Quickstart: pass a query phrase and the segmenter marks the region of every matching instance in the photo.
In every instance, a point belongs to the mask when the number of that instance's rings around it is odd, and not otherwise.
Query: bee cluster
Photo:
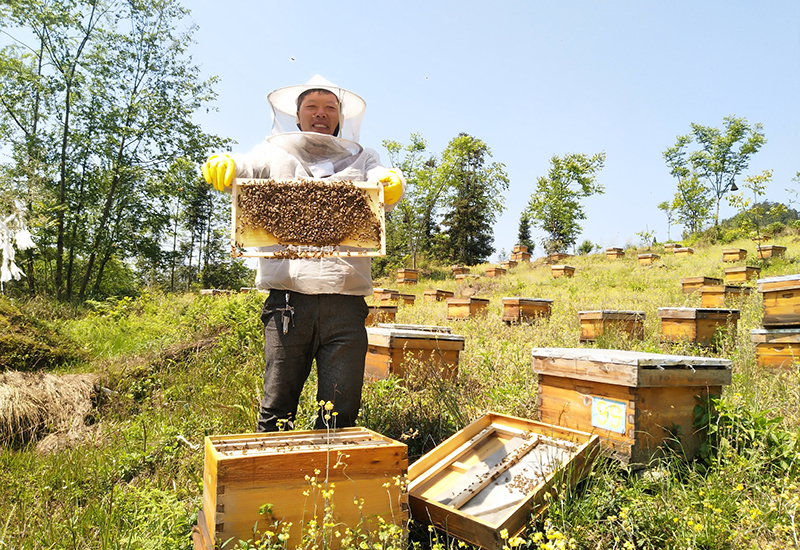
[[[302,180],[295,182],[278,182],[270,179],[258,182],[251,182],[241,185],[237,203],[244,228],[262,229],[271,234],[282,244],[294,244],[321,247],[338,245],[348,237],[360,242],[372,242],[380,240],[382,226],[371,208],[367,194],[350,181],[334,182],[322,182]]]

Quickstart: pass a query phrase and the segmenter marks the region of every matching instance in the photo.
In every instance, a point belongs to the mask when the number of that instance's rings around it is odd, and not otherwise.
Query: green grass
[[[439,278],[401,289],[418,297],[414,306],[400,306],[396,323],[446,325],[466,338],[457,380],[449,383],[417,366],[404,381],[393,379],[365,384],[361,425],[407,443],[412,461],[472,420],[489,411],[535,419],[537,380],[531,368],[531,347],[580,347],[577,311],[603,309],[641,310],[646,314],[644,340],[635,342],[613,333],[594,345],[646,351],[721,356],[733,361],[733,384],[725,389],[712,432],[714,445],[700,461],[688,463],[670,455],[645,475],[627,470],[612,461],[598,460],[588,478],[576,487],[564,487],[543,516],[533,521],[524,541],[531,548],[748,548],[793,548],[797,534],[794,522],[800,499],[797,483],[797,435],[800,428],[800,372],[796,366],[777,373],[757,368],[749,330],[760,327],[761,299],[758,292],[731,306],[742,310],[737,333],[724,338],[718,350],[697,349],[687,344],[670,345],[661,343],[658,307],[699,306],[699,295],[683,295],[680,278],[699,275],[723,277],[722,246],[712,246],[681,259],[664,253],[654,266],[639,266],[631,249],[622,260],[608,260],[602,255],[573,257],[566,261],[577,269],[572,279],[552,279],[549,266],[520,264],[498,279],[480,278],[468,284]],[[79,447],[42,456],[31,447],[0,449],[0,549],[191,548],[189,533],[201,504],[203,456],[200,447],[205,435],[254,431],[263,371],[260,294],[206,297],[150,295],[93,305],[92,311],[53,314],[48,322],[92,359],[69,364],[70,371],[97,371],[112,395],[103,397],[93,418],[93,437]],[[430,287],[491,299],[486,316],[460,321],[447,321],[445,302],[425,303],[421,294]],[[552,316],[529,324],[509,326],[501,322],[502,296],[553,299]],[[792,237],[774,240],[788,248],[788,259],[761,263],[761,278],[800,272]],[[457,541],[414,523],[409,548],[457,548]],[[298,428],[311,428],[317,408],[311,379],[301,401]],[[25,314],[43,310],[42,303],[16,304]],[[755,248],[747,241],[726,244],[730,247]],[[393,280],[378,281],[374,285],[395,288]],[[471,272],[481,275],[486,266],[476,266]]]

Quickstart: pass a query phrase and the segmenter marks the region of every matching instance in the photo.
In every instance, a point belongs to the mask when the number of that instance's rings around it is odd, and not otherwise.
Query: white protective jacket
[[[273,112],[273,135],[246,155],[232,155],[235,161],[237,178],[267,178],[276,180],[361,181],[377,181],[389,171],[381,165],[378,153],[371,149],[362,149],[357,140],[365,103],[360,97],[334,86],[320,77],[315,77],[305,85],[279,89],[268,96]],[[288,290],[308,294],[338,294],[366,296],[372,294],[371,259],[367,257],[324,257],[295,259],[259,258],[256,277],[256,287],[260,289]],[[320,134],[301,132],[286,132],[294,121],[296,109],[294,101],[301,92],[309,88],[328,88],[339,96],[342,107],[340,138]],[[391,210],[394,204],[385,208]]]

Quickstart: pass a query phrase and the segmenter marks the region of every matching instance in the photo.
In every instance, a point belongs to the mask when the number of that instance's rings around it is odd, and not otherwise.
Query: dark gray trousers
[[[288,422],[284,429],[293,427],[302,390],[311,370],[312,362],[316,358],[318,384],[316,401],[332,402],[337,415],[329,420],[330,427],[348,427],[354,425],[360,408],[367,343],[365,324],[368,308],[363,297],[331,294],[311,295],[289,292],[289,305],[294,310],[288,324],[288,331],[284,334],[284,319],[286,304],[286,291],[271,290],[263,307],[261,318],[264,325],[265,349],[265,364],[263,394],[257,428],[259,432],[277,431],[279,418]],[[324,419],[318,415],[315,424],[316,430],[325,428]]]

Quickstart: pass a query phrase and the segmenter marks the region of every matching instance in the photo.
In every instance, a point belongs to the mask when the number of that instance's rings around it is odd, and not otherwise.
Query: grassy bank
[[[531,347],[579,347],[578,311],[604,309],[645,311],[645,339],[633,341],[612,333],[594,346],[655,352],[716,355],[733,360],[733,383],[723,394],[707,453],[694,463],[668,458],[644,475],[631,473],[613,462],[600,460],[586,482],[561,493],[518,545],[536,548],[783,548],[796,546],[795,516],[800,498],[796,485],[797,433],[800,426],[800,371],[794,367],[776,373],[757,369],[750,330],[761,326],[761,298],[757,292],[730,306],[741,310],[737,334],[726,337],[717,351],[661,343],[657,308],[667,306],[699,306],[700,296],[683,294],[679,279],[699,275],[723,277],[722,247],[711,246],[681,259],[665,252],[654,266],[639,266],[633,250],[620,260],[608,260],[602,255],[572,257],[567,261],[577,269],[572,279],[552,279],[549,266],[539,263],[518,265],[502,277],[459,283],[437,271],[402,292],[416,294],[416,305],[399,307],[396,323],[450,326],[466,338],[457,382],[449,383],[415,370],[408,379],[367,383],[359,424],[407,443],[411,462],[487,410],[535,419],[537,380],[531,369]],[[0,449],[0,548],[30,549],[61,548],[191,548],[189,533],[201,504],[203,459],[201,447],[205,435],[247,432],[255,429],[263,363],[260,313],[263,297],[254,293],[229,296],[153,295],[105,303],[76,315],[53,315],[47,325],[79,349],[58,371],[95,373],[103,386],[80,439],[56,442],[49,452],[7,444]],[[491,299],[487,316],[461,321],[447,321],[444,302],[425,303],[421,294],[429,287]],[[553,299],[551,318],[515,327],[501,322],[502,296]],[[800,272],[795,240],[775,240],[788,248],[787,259],[747,263],[761,266],[761,278]],[[457,541],[413,525],[410,547],[458,547]],[[311,428],[316,410],[313,383],[308,383],[297,428]],[[45,318],[41,304],[16,304],[20,310]],[[752,244],[743,241],[724,246],[748,248],[754,257]],[[393,281],[375,281],[376,286],[396,288]],[[486,266],[476,266],[471,272],[482,276]]]

